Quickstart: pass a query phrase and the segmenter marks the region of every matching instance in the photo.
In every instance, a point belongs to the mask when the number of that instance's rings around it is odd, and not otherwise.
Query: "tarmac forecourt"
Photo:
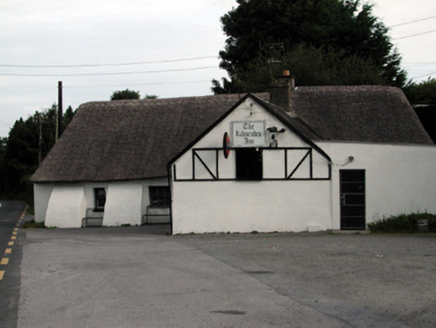
[[[25,214],[27,210],[28,206],[26,205],[17,223],[15,228],[13,229],[12,234],[5,250],[3,256],[0,261],[0,281],[2,281],[6,273],[6,270],[9,263],[9,261],[12,255],[13,247],[16,241],[18,232],[18,228],[20,227],[23,222]],[[0,205],[1,207],[1,202]]]

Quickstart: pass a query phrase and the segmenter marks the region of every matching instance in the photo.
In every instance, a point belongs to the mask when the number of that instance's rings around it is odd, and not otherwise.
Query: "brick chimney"
[[[291,91],[295,89],[295,77],[291,76],[289,70],[284,70],[282,76],[278,77],[278,79],[269,86],[270,98],[270,102],[276,105],[281,107],[288,112],[291,111],[291,107],[292,107],[290,98],[291,96]]]

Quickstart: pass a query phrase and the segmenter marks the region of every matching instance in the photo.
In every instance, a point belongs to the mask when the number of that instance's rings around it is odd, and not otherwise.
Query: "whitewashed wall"
[[[231,122],[246,121],[265,122],[265,128],[275,126],[279,130],[285,127],[286,131],[277,135],[278,147],[311,147],[274,117],[249,98],[237,108],[211,131],[200,140],[193,148],[210,148],[212,147],[221,148],[224,132],[230,133],[231,127]],[[282,178],[285,176],[284,159],[284,150],[263,149],[263,156],[263,178]],[[175,172],[176,180],[193,179],[193,159],[192,152],[188,151],[175,162]],[[231,149],[228,159],[225,159],[222,151],[218,151],[219,175],[220,179],[235,179],[235,153]],[[329,173],[328,160],[314,149],[312,150],[313,162],[313,178],[327,178]],[[288,175],[308,151],[302,150],[298,150],[288,151]],[[212,172],[216,171],[216,151],[199,151],[200,156]],[[194,159],[195,163],[195,179],[199,180],[212,178],[210,174],[198,159]],[[300,167],[293,177],[298,178],[309,178],[309,158]],[[266,135],[268,145],[270,138],[268,131]]]
[[[34,208],[35,214],[34,218],[36,222],[45,222],[46,214],[50,197],[54,186],[53,184],[34,184]]]
[[[60,186],[58,187],[54,187],[51,193],[46,213],[45,225],[49,227],[70,228],[81,226],[81,221],[86,210],[86,202],[83,187],[77,186]]]
[[[306,231],[329,230],[332,226],[331,211],[331,180],[298,180],[267,181],[173,181],[173,233],[208,232],[237,232]],[[275,126],[278,130],[285,128],[285,132],[277,135],[278,147],[311,147],[266,111],[248,98],[226,118],[196,144],[192,148],[222,147],[223,132],[231,133],[231,122],[236,121],[265,121],[265,128]],[[285,176],[284,151],[263,149],[263,178],[279,179]],[[180,180],[193,178],[192,152],[188,151],[175,162],[176,179]],[[219,179],[235,179],[235,154],[232,150],[227,160],[219,151]],[[329,173],[328,160],[313,149],[313,173],[315,178],[328,178]],[[306,150],[295,150],[288,153],[288,175],[308,151]],[[217,161],[214,152],[202,152],[201,158],[214,173]],[[212,178],[200,162],[196,159],[195,168],[195,179],[199,180]],[[308,158],[293,177],[298,178],[310,178],[310,162]],[[268,133],[266,139],[270,138]]]
[[[366,224],[393,215],[417,212],[423,212],[436,213],[436,146],[373,144],[345,143],[331,143],[323,142],[318,144],[328,153],[332,160],[332,205],[333,229],[340,229],[339,173],[340,169],[364,169],[366,173]],[[349,156],[354,156],[353,162],[349,162]]]
[[[311,231],[333,229],[340,229],[340,209],[339,170],[344,169],[363,169],[366,173],[366,224],[385,217],[402,213],[423,212],[436,213],[436,146],[428,146],[326,142],[320,142],[316,144],[332,158],[332,176],[330,181],[251,181],[185,181],[193,178],[192,152],[188,151],[175,162],[176,179],[173,183],[173,233],[276,231]],[[275,126],[280,130],[283,126],[275,118],[248,99],[196,144],[193,148],[221,147],[223,132],[230,132],[231,121],[266,121],[265,127]],[[279,178],[283,176],[283,152],[264,149],[263,154],[263,178]],[[219,178],[224,179],[235,179],[235,156],[231,150],[228,160],[219,151]],[[279,147],[310,147],[288,129],[278,136]],[[325,178],[328,174],[328,161],[313,149],[313,172],[315,178]],[[301,159],[304,149],[288,153],[288,172]],[[210,179],[210,175],[200,162],[195,162],[195,180]],[[210,169],[214,172],[216,165],[216,158],[212,151],[200,156]],[[294,177],[299,178],[307,177],[310,163],[305,161]]]
[[[142,223],[142,217],[149,202],[148,186],[165,186],[169,184],[167,178],[160,178],[133,182],[82,183],[60,184],[34,184],[35,210],[35,220],[38,222],[45,222],[45,226],[51,226],[63,228],[81,227],[82,223],[82,219],[86,216],[86,209],[90,209],[94,208],[94,188],[105,188],[106,192],[106,202],[103,220],[103,226],[115,226],[124,224],[139,225]]]
[[[262,232],[285,231],[314,231],[331,229],[331,212],[330,181],[297,181],[272,181],[252,182],[230,181],[194,182],[174,182],[173,217],[173,233],[232,232],[250,232],[255,231]]]

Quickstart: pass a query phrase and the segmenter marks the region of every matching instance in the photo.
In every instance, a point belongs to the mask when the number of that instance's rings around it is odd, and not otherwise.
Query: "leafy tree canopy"
[[[126,90],[118,91],[113,92],[112,96],[111,97],[111,101],[117,100],[134,99],[140,99],[140,95],[139,91],[134,91],[127,88]]]
[[[311,65],[310,58],[297,58],[298,53],[309,51],[319,60],[319,55],[328,57],[325,62],[331,62],[334,56],[335,67],[333,76],[328,78],[334,84],[358,83],[359,79],[363,84],[375,81],[380,84],[403,86],[406,80],[406,74],[400,67],[401,58],[394,48],[387,35],[388,29],[372,15],[372,5],[364,4],[357,0],[237,0],[239,6],[233,9],[221,18],[224,33],[228,36],[224,49],[220,53],[221,60],[220,67],[227,71],[231,80],[225,80],[222,87],[218,81],[213,81],[212,89],[215,93],[240,91],[240,84],[252,83],[246,79],[253,67],[265,66],[261,62],[279,62],[286,64],[293,75],[297,75],[299,67],[291,66],[295,61],[306,62],[306,66]],[[354,62],[360,68],[367,67],[372,74],[368,81],[365,77],[340,80],[335,79],[344,62],[347,66]],[[308,76],[304,77],[306,86],[320,83],[316,80],[311,80]],[[299,76],[297,81],[300,86],[303,76]],[[267,85],[257,85],[265,91]],[[326,74],[325,70],[320,75]],[[291,62],[285,62],[291,58]]]
[[[32,203],[32,186],[30,182],[30,177],[38,167],[39,161],[43,159],[48,153],[55,143],[55,135],[57,119],[57,105],[53,104],[51,107],[42,112],[38,112],[24,120],[21,118],[15,122],[9,133],[8,138],[1,139],[0,148],[0,196],[6,198],[22,197],[22,199]],[[65,112],[62,124],[65,129],[74,116],[74,112],[70,106]]]
[[[410,103],[414,105],[421,104],[436,104],[436,78],[429,78],[428,80],[418,83],[410,83],[403,89]]]

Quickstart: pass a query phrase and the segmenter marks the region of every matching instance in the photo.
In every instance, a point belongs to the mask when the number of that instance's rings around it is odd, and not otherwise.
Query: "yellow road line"
[[[11,254],[12,250],[11,248],[6,248],[5,253],[6,254]]]
[[[17,231],[18,231],[18,228],[15,228],[12,230]]]
[[[13,232],[12,235],[17,235],[17,232]]]
[[[5,271],[0,271],[0,280],[2,280],[5,273]]]
[[[9,261],[9,258],[2,258],[0,262],[0,265],[7,265]]]
[[[10,241],[9,243],[8,241],[8,246],[13,246],[14,245],[14,241]]]
[[[12,236],[11,239],[12,240],[16,240],[17,237],[16,236]]]

